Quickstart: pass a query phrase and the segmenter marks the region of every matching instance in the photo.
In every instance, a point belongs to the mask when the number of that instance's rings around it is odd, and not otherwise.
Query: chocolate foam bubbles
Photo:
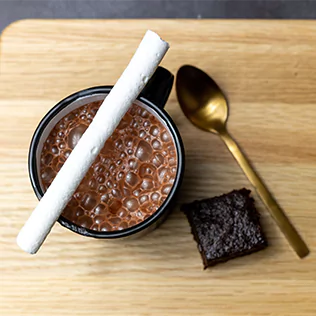
[[[82,227],[98,231],[112,231],[125,229],[134,226],[151,216],[162,204],[170,192],[177,173],[177,152],[172,136],[167,128],[156,115],[139,103],[134,103],[125,115],[112,135],[106,142],[104,146],[82,181],[62,214],[65,218]],[[103,101],[96,101],[80,107],[63,117],[53,128],[44,144],[41,155],[40,175],[44,189],[47,189],[86,129],[92,121],[100,106]]]

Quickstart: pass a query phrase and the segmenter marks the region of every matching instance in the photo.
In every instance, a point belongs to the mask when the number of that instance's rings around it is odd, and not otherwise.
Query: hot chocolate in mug
[[[165,104],[172,88],[174,76],[167,70],[159,66],[153,76],[106,143],[65,209],[58,220],[61,225],[75,232],[85,236],[99,238],[120,238],[141,235],[155,228],[164,220],[171,210],[182,181],[184,169],[184,150],[181,137],[175,124],[164,109]],[[36,196],[40,199],[48,187],[93,118],[102,102],[113,86],[99,86],[77,92],[67,97],[55,105],[43,118],[36,129],[31,142],[29,153],[29,175]]]

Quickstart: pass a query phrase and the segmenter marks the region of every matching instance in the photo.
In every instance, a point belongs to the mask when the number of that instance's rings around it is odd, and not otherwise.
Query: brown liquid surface
[[[173,185],[177,169],[177,158],[176,149],[171,134],[161,122],[152,114],[140,106],[133,104],[103,148],[79,186],[62,214],[66,218],[79,226],[98,231],[112,231],[125,229],[141,222],[153,214],[165,200]],[[42,182],[45,189],[47,189],[95,115],[102,101],[97,101],[81,107],[71,112],[59,121],[49,135],[43,147],[41,155],[41,165],[40,169]]]

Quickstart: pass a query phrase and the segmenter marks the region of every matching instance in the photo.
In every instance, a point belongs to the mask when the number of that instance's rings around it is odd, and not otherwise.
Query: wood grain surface
[[[201,315],[224,316],[266,315],[273,316],[316,316],[316,310],[316,103],[316,22],[310,21],[144,20],[25,20],[10,25],[1,35],[0,88],[0,205],[1,279],[0,314],[5,316],[98,315]],[[191,64],[200,67],[214,77],[227,94],[230,104],[229,130],[239,142],[310,247],[311,255],[304,260],[299,260],[290,248],[255,194],[254,195],[270,245],[265,251],[228,262],[205,271],[185,217],[179,212],[179,204],[199,198],[209,197],[235,189],[251,186],[221,141],[215,136],[196,129],[190,125],[181,112],[173,89],[166,108],[178,126],[184,141],[187,156],[185,177],[178,204],[171,216],[159,229],[139,240],[125,241],[106,241],[84,238],[56,225],[40,252],[34,256],[26,255],[15,244],[16,235],[37,202],[28,178],[27,162],[28,148],[33,132],[43,115],[62,98],[78,90],[96,85],[113,84],[126,66],[147,28],[157,31],[172,46],[162,64],[175,74],[180,65]]]

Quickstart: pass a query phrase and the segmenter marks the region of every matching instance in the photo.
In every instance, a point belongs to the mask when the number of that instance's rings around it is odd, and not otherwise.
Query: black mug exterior
[[[156,71],[142,92],[137,99],[153,110],[166,125],[172,135],[176,147],[178,160],[177,173],[174,184],[169,194],[164,202],[154,214],[142,222],[136,225],[120,231],[112,231],[108,232],[91,230],[78,226],[62,216],[59,217],[58,222],[63,226],[79,234],[90,237],[107,239],[132,237],[142,235],[156,228],[167,216],[170,212],[174,204],[176,196],[181,185],[183,177],[185,160],[183,142],[176,126],[171,118],[163,108],[169,96],[173,83],[174,76],[167,70],[159,66]],[[61,111],[80,98],[90,96],[97,94],[108,94],[111,90],[113,86],[99,86],[86,89],[75,93],[65,98],[52,108],[43,118],[35,131],[30,145],[29,156],[29,175],[33,189],[38,199],[41,199],[44,194],[39,179],[37,168],[36,151],[40,141],[42,133],[51,120]]]
[[[148,100],[160,108],[164,108],[170,94],[173,84],[174,80],[174,76],[166,69],[162,67],[158,67],[153,75],[140,94],[140,97],[144,98]]]

